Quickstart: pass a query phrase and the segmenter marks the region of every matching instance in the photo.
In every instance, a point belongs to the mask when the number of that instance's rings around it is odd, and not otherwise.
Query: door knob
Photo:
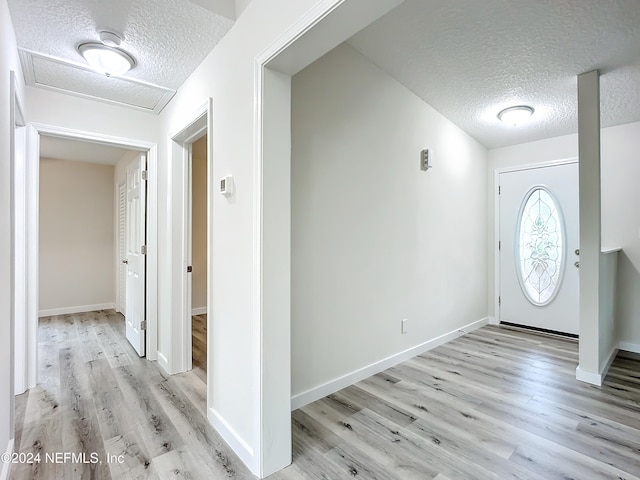
[[[125,260],[122,260],[123,265],[124,264],[128,264],[128,260],[127,259],[123,259]]]
[[[575,249],[575,255],[579,256],[580,252],[580,251],[579,249]]]
[[[575,267],[578,268],[579,268],[580,264],[579,260],[578,262],[577,260],[574,264]]]

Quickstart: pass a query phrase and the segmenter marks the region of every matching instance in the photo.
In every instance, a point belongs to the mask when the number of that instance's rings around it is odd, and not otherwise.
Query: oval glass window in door
[[[526,298],[535,305],[545,305],[552,301],[559,287],[564,266],[564,254],[565,244],[563,220],[557,203],[549,191],[541,185],[530,190],[523,200],[518,225],[516,253],[516,262],[520,284]]]

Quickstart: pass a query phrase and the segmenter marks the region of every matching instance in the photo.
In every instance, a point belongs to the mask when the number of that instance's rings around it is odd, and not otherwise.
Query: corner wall
[[[316,0],[253,0],[246,8],[228,33],[187,80],[160,116],[162,136],[166,139],[171,133],[182,130],[203,103],[213,97],[212,135],[210,139],[213,150],[209,177],[215,183],[224,175],[234,175],[235,194],[224,198],[215,191],[209,198],[208,218],[210,227],[209,245],[208,306],[210,318],[207,341],[209,354],[207,408],[210,421],[255,475],[263,475],[263,431],[261,379],[261,345],[260,318],[254,315],[259,306],[255,305],[255,238],[261,234],[253,228],[256,212],[254,154],[256,93],[255,88],[256,58],[320,2]],[[171,324],[171,278],[183,268],[178,259],[181,246],[172,238],[180,235],[182,210],[169,204],[171,197],[182,190],[175,179],[182,179],[182,158],[171,158],[168,141],[159,144],[160,181],[166,185],[167,206],[159,230],[159,237],[168,239],[168,249],[163,251],[168,261],[160,287],[160,310],[164,313],[159,322],[167,337],[159,338],[159,352],[177,350],[181,347],[172,343],[181,337],[179,329]]]
[[[292,94],[292,388],[295,407],[326,394],[326,385],[485,318],[487,310],[486,149],[348,45],[344,43],[293,77]],[[433,169],[421,172],[419,161],[421,149],[430,148],[433,154]],[[401,319],[408,319],[408,333],[401,334]]]
[[[624,349],[640,353],[640,324],[637,320],[640,316],[640,205],[637,199],[637,178],[640,178],[640,164],[637,160],[637,153],[640,148],[640,122],[601,129],[602,234],[602,248],[622,247],[622,251],[618,256],[618,264],[616,304],[617,337]],[[567,158],[577,157],[577,135],[568,135],[489,151],[488,180],[490,186],[487,199],[489,207],[489,243],[488,247],[489,265],[494,265],[494,209],[493,186],[495,169],[510,166],[531,164]],[[488,280],[490,315],[494,315],[494,270],[490,267]]]

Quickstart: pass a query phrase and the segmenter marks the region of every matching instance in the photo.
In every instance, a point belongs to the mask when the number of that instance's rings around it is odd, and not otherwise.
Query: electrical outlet
[[[401,322],[401,332],[402,334],[406,334],[408,330],[408,319],[402,319]]]

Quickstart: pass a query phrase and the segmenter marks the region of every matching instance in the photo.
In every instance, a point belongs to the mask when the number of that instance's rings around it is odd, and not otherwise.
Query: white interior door
[[[146,282],[145,278],[146,268],[146,216],[146,180],[142,177],[146,169],[146,155],[141,153],[138,158],[130,163],[127,169],[126,250],[126,256],[125,263],[127,267],[126,284],[126,337],[140,356],[145,356],[145,346]]]
[[[579,334],[579,276],[577,266],[579,251],[578,162],[500,173],[499,179],[500,321],[571,334]]]

